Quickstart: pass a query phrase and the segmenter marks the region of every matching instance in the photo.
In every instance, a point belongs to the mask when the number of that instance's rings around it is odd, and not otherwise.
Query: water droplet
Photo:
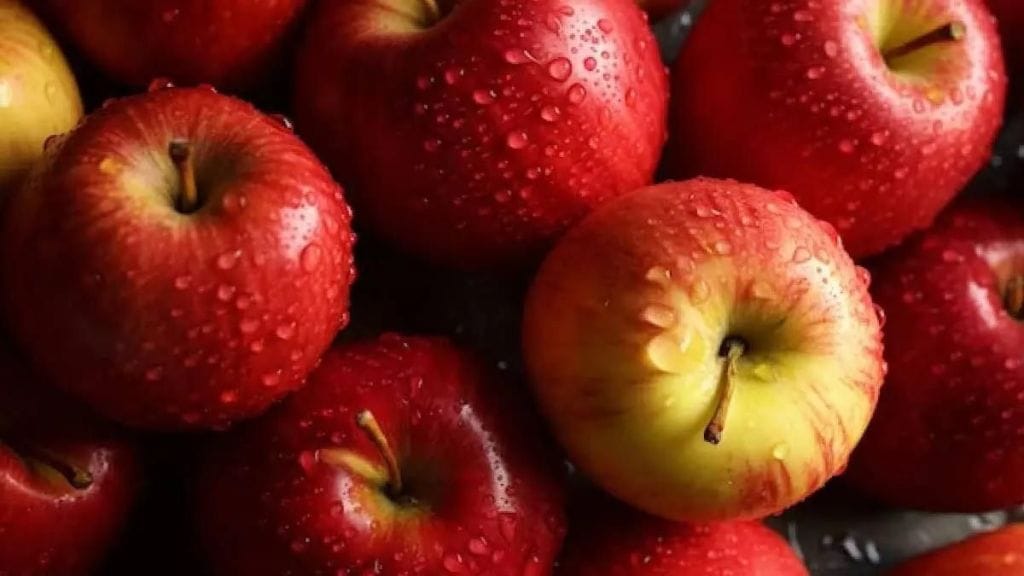
[[[606,34],[612,33],[613,29],[613,25],[611,21],[602,18],[598,20],[597,24],[599,29]]]
[[[712,246],[712,250],[719,255],[726,255],[730,254],[732,248],[730,243],[723,239],[721,239],[714,242]]]
[[[429,152],[434,152],[438,150],[441,145],[441,141],[435,138],[426,139],[423,143],[423,149]]]
[[[244,334],[252,334],[259,328],[260,322],[258,319],[249,318],[245,318],[240,321],[239,326],[240,331]]]
[[[183,275],[185,276],[178,276],[174,281],[174,285],[176,289],[180,290],[184,290],[190,287],[192,280],[191,276]]]
[[[781,461],[785,459],[789,452],[789,448],[788,444],[784,443],[779,443],[774,446],[772,450],[772,457],[777,460]]]
[[[870,138],[871,143],[876,146],[882,146],[887,140],[889,135],[889,131],[879,131],[872,134]]]
[[[535,60],[527,50],[523,49],[509,49],[504,52],[503,56],[506,62],[517,65],[526,63]]]
[[[288,340],[292,338],[295,334],[296,330],[296,325],[295,321],[290,323],[284,324],[279,325],[275,330],[275,334],[279,339],[284,340]]]
[[[226,404],[231,404],[235,403],[238,399],[238,395],[237,391],[232,390],[228,390],[221,393],[219,398],[221,403]]]
[[[825,72],[825,67],[821,66],[815,66],[807,69],[806,73],[806,77],[813,80],[821,78]]]
[[[587,91],[582,85],[577,83],[572,85],[568,90],[567,94],[569,102],[575,105],[581,104],[585,99],[587,95]]]
[[[561,111],[559,107],[552,105],[542,107],[540,113],[542,119],[548,122],[554,122],[558,120],[561,115]]]
[[[172,88],[176,85],[169,79],[164,77],[158,77],[149,82],[147,86],[147,92],[153,92],[170,88]]]
[[[795,263],[802,263],[806,262],[811,259],[811,253],[806,247],[800,246],[794,250],[792,257],[792,261]]]
[[[830,40],[825,42],[823,47],[826,55],[831,58],[835,57],[838,53],[838,46],[835,42]]]
[[[305,247],[300,254],[300,262],[304,272],[311,273],[318,269],[322,260],[323,252],[319,245],[312,243]]]
[[[666,329],[670,328],[676,324],[677,320],[675,312],[672,308],[663,304],[655,303],[647,306],[643,309],[640,316],[642,321],[652,326],[659,328]]]
[[[444,71],[443,75],[446,85],[454,85],[463,74],[464,73],[463,69],[449,68]]]
[[[798,40],[798,36],[794,34],[790,33],[783,33],[780,37],[780,42],[785,46],[791,46],[795,44]]]
[[[497,96],[493,91],[489,90],[478,89],[473,91],[472,97],[475,103],[479,105],[488,105],[494,102]]]
[[[635,107],[637,100],[637,92],[634,88],[630,88],[626,91],[625,98],[625,102],[627,106],[631,108]]]
[[[793,20],[797,22],[809,22],[814,20],[814,16],[809,11],[803,10],[796,10],[793,14]]]
[[[241,250],[235,250],[226,252],[217,257],[216,262],[217,267],[222,270],[228,270],[234,268],[237,264],[241,254]]]
[[[568,58],[560,57],[552,60],[547,67],[548,74],[554,79],[560,81],[564,81],[568,79],[572,72],[572,65]]]
[[[520,150],[527,146],[528,142],[528,135],[522,131],[514,131],[507,134],[505,142],[508,147],[514,150]]]
[[[221,284],[218,288],[216,294],[219,301],[225,302],[229,302],[236,292],[236,287],[231,285]]]
[[[592,57],[587,57],[584,61],[584,68],[588,71],[592,71],[596,69],[597,65],[597,60]]]
[[[845,154],[850,154],[854,152],[856,146],[854,142],[848,139],[844,139],[839,142],[838,147],[841,152]]]
[[[278,371],[266,373],[261,378],[261,382],[264,387],[273,387],[277,386],[280,382],[281,376],[281,372],[279,369]]]

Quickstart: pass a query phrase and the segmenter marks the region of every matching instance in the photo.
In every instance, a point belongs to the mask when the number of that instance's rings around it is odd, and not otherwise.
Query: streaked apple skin
[[[788,195],[730,181],[700,179],[645,188],[605,206],[568,233],[544,262],[527,299],[524,323],[525,356],[536,396],[571,459],[604,489],[651,514],[693,522],[754,518],[777,512],[803,499],[842,469],[871,416],[882,380],[880,329],[867,289],[868,276],[855,268],[832,229],[796,206]],[[703,433],[718,403],[722,365],[719,349],[730,334],[747,340],[749,351],[737,363],[737,384],[722,442],[716,446],[704,441]]]
[[[591,496],[578,501],[570,516],[570,530],[557,572],[561,576],[808,576],[807,569],[781,537],[758,522],[726,522],[696,525],[669,521],[635,511],[607,497]]]
[[[348,287],[354,276],[349,210],[338,187],[318,160],[285,126],[243,102],[202,88],[161,90],[117,101],[88,117],[80,127],[50,149],[45,162],[13,199],[2,230],[4,268],[20,272],[4,275],[4,302],[9,323],[20,344],[53,383],[79,396],[108,417],[130,425],[157,429],[218,428],[257,414],[301,384],[347,319]],[[171,140],[193,141],[201,209],[188,215],[175,208],[181,180],[167,152]]]
[[[961,542],[909,561],[889,573],[889,576],[1024,576],[1024,525],[1010,525],[994,532],[978,535]]]
[[[76,82],[58,46],[39,20],[18,0],[0,0],[0,192],[5,192],[16,185],[43,153],[43,143],[48,136],[65,132],[73,127],[82,116],[82,105]]]
[[[878,409],[864,440],[852,458],[848,478],[858,488],[882,500],[899,506],[948,511],[985,511],[1024,503],[1024,323],[1010,315],[1003,304],[1003,291],[1010,277],[1024,274],[1024,220],[1015,201],[973,200],[957,203],[943,214],[936,226],[880,259],[874,267],[873,295],[888,314],[885,329],[886,355],[890,369]]]
[[[633,0],[589,0],[568,4],[560,0],[465,0],[430,28],[421,21],[424,2],[413,0],[322,2],[312,17],[297,62],[294,112],[297,128],[347,188],[363,226],[401,248],[436,263],[462,268],[498,267],[534,258],[570,225],[600,203],[650,182],[666,136],[667,80],[654,37]]]
[[[78,576],[91,573],[114,544],[140,486],[141,471],[134,444],[122,433],[101,422],[62,396],[49,391],[7,352],[0,353],[0,573],[12,576]],[[26,444],[48,452],[60,461],[72,464],[91,474],[92,482],[88,487],[75,488],[66,480],[29,463],[29,455],[18,450]]]
[[[155,78],[168,78],[182,85],[206,83],[227,89],[246,89],[260,83],[281,57],[285,41],[297,23],[307,0],[88,0],[37,0],[73,43],[94,65],[119,82],[142,88]]]
[[[1006,84],[1003,61],[993,20],[981,0],[882,0],[881,6],[920,6],[921,24],[911,28],[916,35],[955,20],[965,24],[964,39],[924,50],[908,68],[920,71],[912,82],[910,72],[897,75],[886,66],[870,28],[875,21],[880,28],[892,22],[871,18],[876,0],[847,0],[812,3],[763,0],[714,0],[703,13],[675,64],[670,129],[673,136],[666,162],[676,176],[696,175],[730,177],[792,192],[805,209],[835,226],[853,258],[874,255],[928,224],[989,158],[992,142],[1002,121]]]
[[[363,574],[434,576],[442,574],[486,574],[490,576],[548,576],[564,535],[564,497],[559,464],[537,433],[538,425],[515,392],[484,370],[470,354],[442,340],[388,334],[376,339],[331,349],[307,386],[270,413],[223,440],[209,456],[201,478],[200,527],[213,567],[220,576]],[[396,454],[411,505],[392,498],[386,491],[387,474],[381,455],[354,421],[363,409],[372,412]],[[366,472],[327,463],[319,454],[328,449],[350,451]]]

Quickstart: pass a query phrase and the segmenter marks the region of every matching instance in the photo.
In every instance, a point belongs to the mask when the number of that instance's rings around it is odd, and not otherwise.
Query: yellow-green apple
[[[38,380],[4,350],[0,355],[0,574],[15,576],[78,576],[91,573],[115,543],[138,489],[140,468],[133,443],[77,406],[40,386]]]
[[[982,0],[838,0],[819,2],[763,0],[714,0],[700,18],[674,69],[669,170],[675,174],[730,177],[791,191],[806,210],[836,226],[851,256],[859,258],[880,252],[918,229],[925,228],[989,157],[991,144],[1001,122],[1007,81],[995,25]]]
[[[758,522],[739,521],[704,524],[678,523],[640,513],[601,495],[587,495],[577,499],[571,512],[569,532],[557,573],[561,576],[808,576],[807,569],[782,538]]]
[[[605,490],[654,515],[695,522],[754,518],[777,512],[803,499],[842,469],[872,414],[883,375],[880,327],[868,293],[868,276],[850,261],[833,229],[796,206],[791,196],[732,181],[699,179],[644,188],[602,207],[567,234],[547,258],[534,281],[526,305],[524,324],[525,357],[537,398],[572,460]]]
[[[118,82],[136,86],[145,86],[154,79],[165,78],[184,84],[210,83],[222,88],[240,89],[249,88],[264,81],[281,58],[286,39],[298,21],[307,0],[88,0],[37,0],[49,16],[88,60]]]
[[[539,425],[512,390],[487,373],[473,357],[444,340],[390,335],[330,350],[308,384],[269,415],[229,435],[208,457],[201,479],[199,527],[217,575],[309,576],[325,574],[548,576],[564,534],[564,498],[558,463],[537,433]]]
[[[1,259],[5,270],[3,291],[5,310],[15,337],[49,379],[82,398],[103,414],[127,424],[161,429],[221,427],[260,412],[301,384],[347,319],[349,284],[353,277],[351,215],[340,188],[316,158],[286,126],[245,103],[204,88],[171,88],[115,101],[93,114],[61,141],[52,143],[44,161],[12,199],[3,223]]]
[[[76,82],[58,46],[39,20],[18,0],[0,0],[0,192],[13,187],[43,154],[43,143],[48,136],[62,133],[72,128],[82,116],[82,106]]]
[[[978,535],[907,562],[890,572],[890,576],[1024,576],[1024,525],[1011,525],[990,533]]]
[[[886,354],[890,369],[877,412],[863,442],[851,460],[849,479],[858,487],[880,499],[903,506],[948,511],[982,511],[1024,504],[1024,227],[1024,219],[1016,203],[997,199],[962,201],[941,216],[936,226],[882,257],[874,268],[874,298],[888,312],[885,330]]]
[[[458,2],[427,0],[321,2],[312,17],[297,62],[294,113],[299,130],[348,189],[363,225],[402,248],[432,261],[462,268],[496,267],[529,259],[593,207],[617,195],[650,182],[665,138],[667,80],[654,37],[634,0],[587,0],[569,3],[559,0],[466,0]]]

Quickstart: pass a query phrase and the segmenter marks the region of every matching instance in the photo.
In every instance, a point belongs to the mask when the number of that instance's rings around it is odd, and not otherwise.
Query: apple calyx
[[[1024,320],[1024,275],[1018,275],[1011,278],[1007,283],[1004,289],[1003,298],[1003,302],[1006,310],[1012,317],[1018,320]]]
[[[35,463],[46,467],[56,472],[73,488],[77,490],[87,490],[94,482],[94,477],[89,471],[72,464],[50,450],[28,443],[18,442],[7,439],[0,442],[0,444],[5,444],[21,459],[27,463]]]
[[[719,383],[721,393],[714,413],[704,432],[704,441],[710,444],[718,445],[722,439],[730,405],[735,392],[736,384],[735,372],[738,359],[746,352],[747,344],[743,339],[735,336],[728,336],[723,340],[718,353],[719,357],[723,359],[723,363]]]
[[[178,171],[180,184],[180,191],[176,203],[176,209],[185,214],[189,214],[198,209],[199,201],[195,175],[193,145],[186,140],[176,140],[170,142],[168,152],[171,159]]]
[[[921,49],[937,44],[960,41],[966,36],[967,30],[965,24],[959,21],[953,21],[938,27],[926,33],[900,45],[882,51],[883,59],[887,62],[906,56]]]

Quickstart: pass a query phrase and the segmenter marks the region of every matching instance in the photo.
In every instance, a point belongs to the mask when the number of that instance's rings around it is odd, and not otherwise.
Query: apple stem
[[[191,213],[196,210],[198,203],[198,193],[196,185],[192,144],[184,140],[172,140],[169,146],[169,154],[178,171],[181,185],[181,190],[177,202],[177,209],[184,213]]]
[[[1006,309],[1011,316],[1019,320],[1024,320],[1024,275],[1017,275],[1010,279],[1007,283],[1004,290],[1004,304]]]
[[[17,443],[6,440],[1,442],[8,445],[16,455],[26,461],[34,461],[53,469],[66,479],[69,485],[78,490],[84,490],[90,487],[94,482],[94,478],[90,472],[66,461],[58,455],[46,449],[27,443]]]
[[[704,439],[708,444],[717,445],[721,442],[730,405],[735,392],[736,384],[735,374],[737,361],[746,351],[746,345],[743,340],[733,337],[727,337],[722,345],[719,355],[724,358],[719,385],[722,391],[715,411],[704,432]]]
[[[883,51],[882,55],[887,62],[910,54],[920,49],[936,44],[963,40],[966,35],[966,27],[961,21],[954,21],[938,27],[925,34],[898,46]]]
[[[403,486],[401,472],[397,459],[381,427],[371,411],[363,410],[356,415],[356,423],[367,435],[376,446],[387,466],[389,477],[388,487],[393,497],[402,494]]]

